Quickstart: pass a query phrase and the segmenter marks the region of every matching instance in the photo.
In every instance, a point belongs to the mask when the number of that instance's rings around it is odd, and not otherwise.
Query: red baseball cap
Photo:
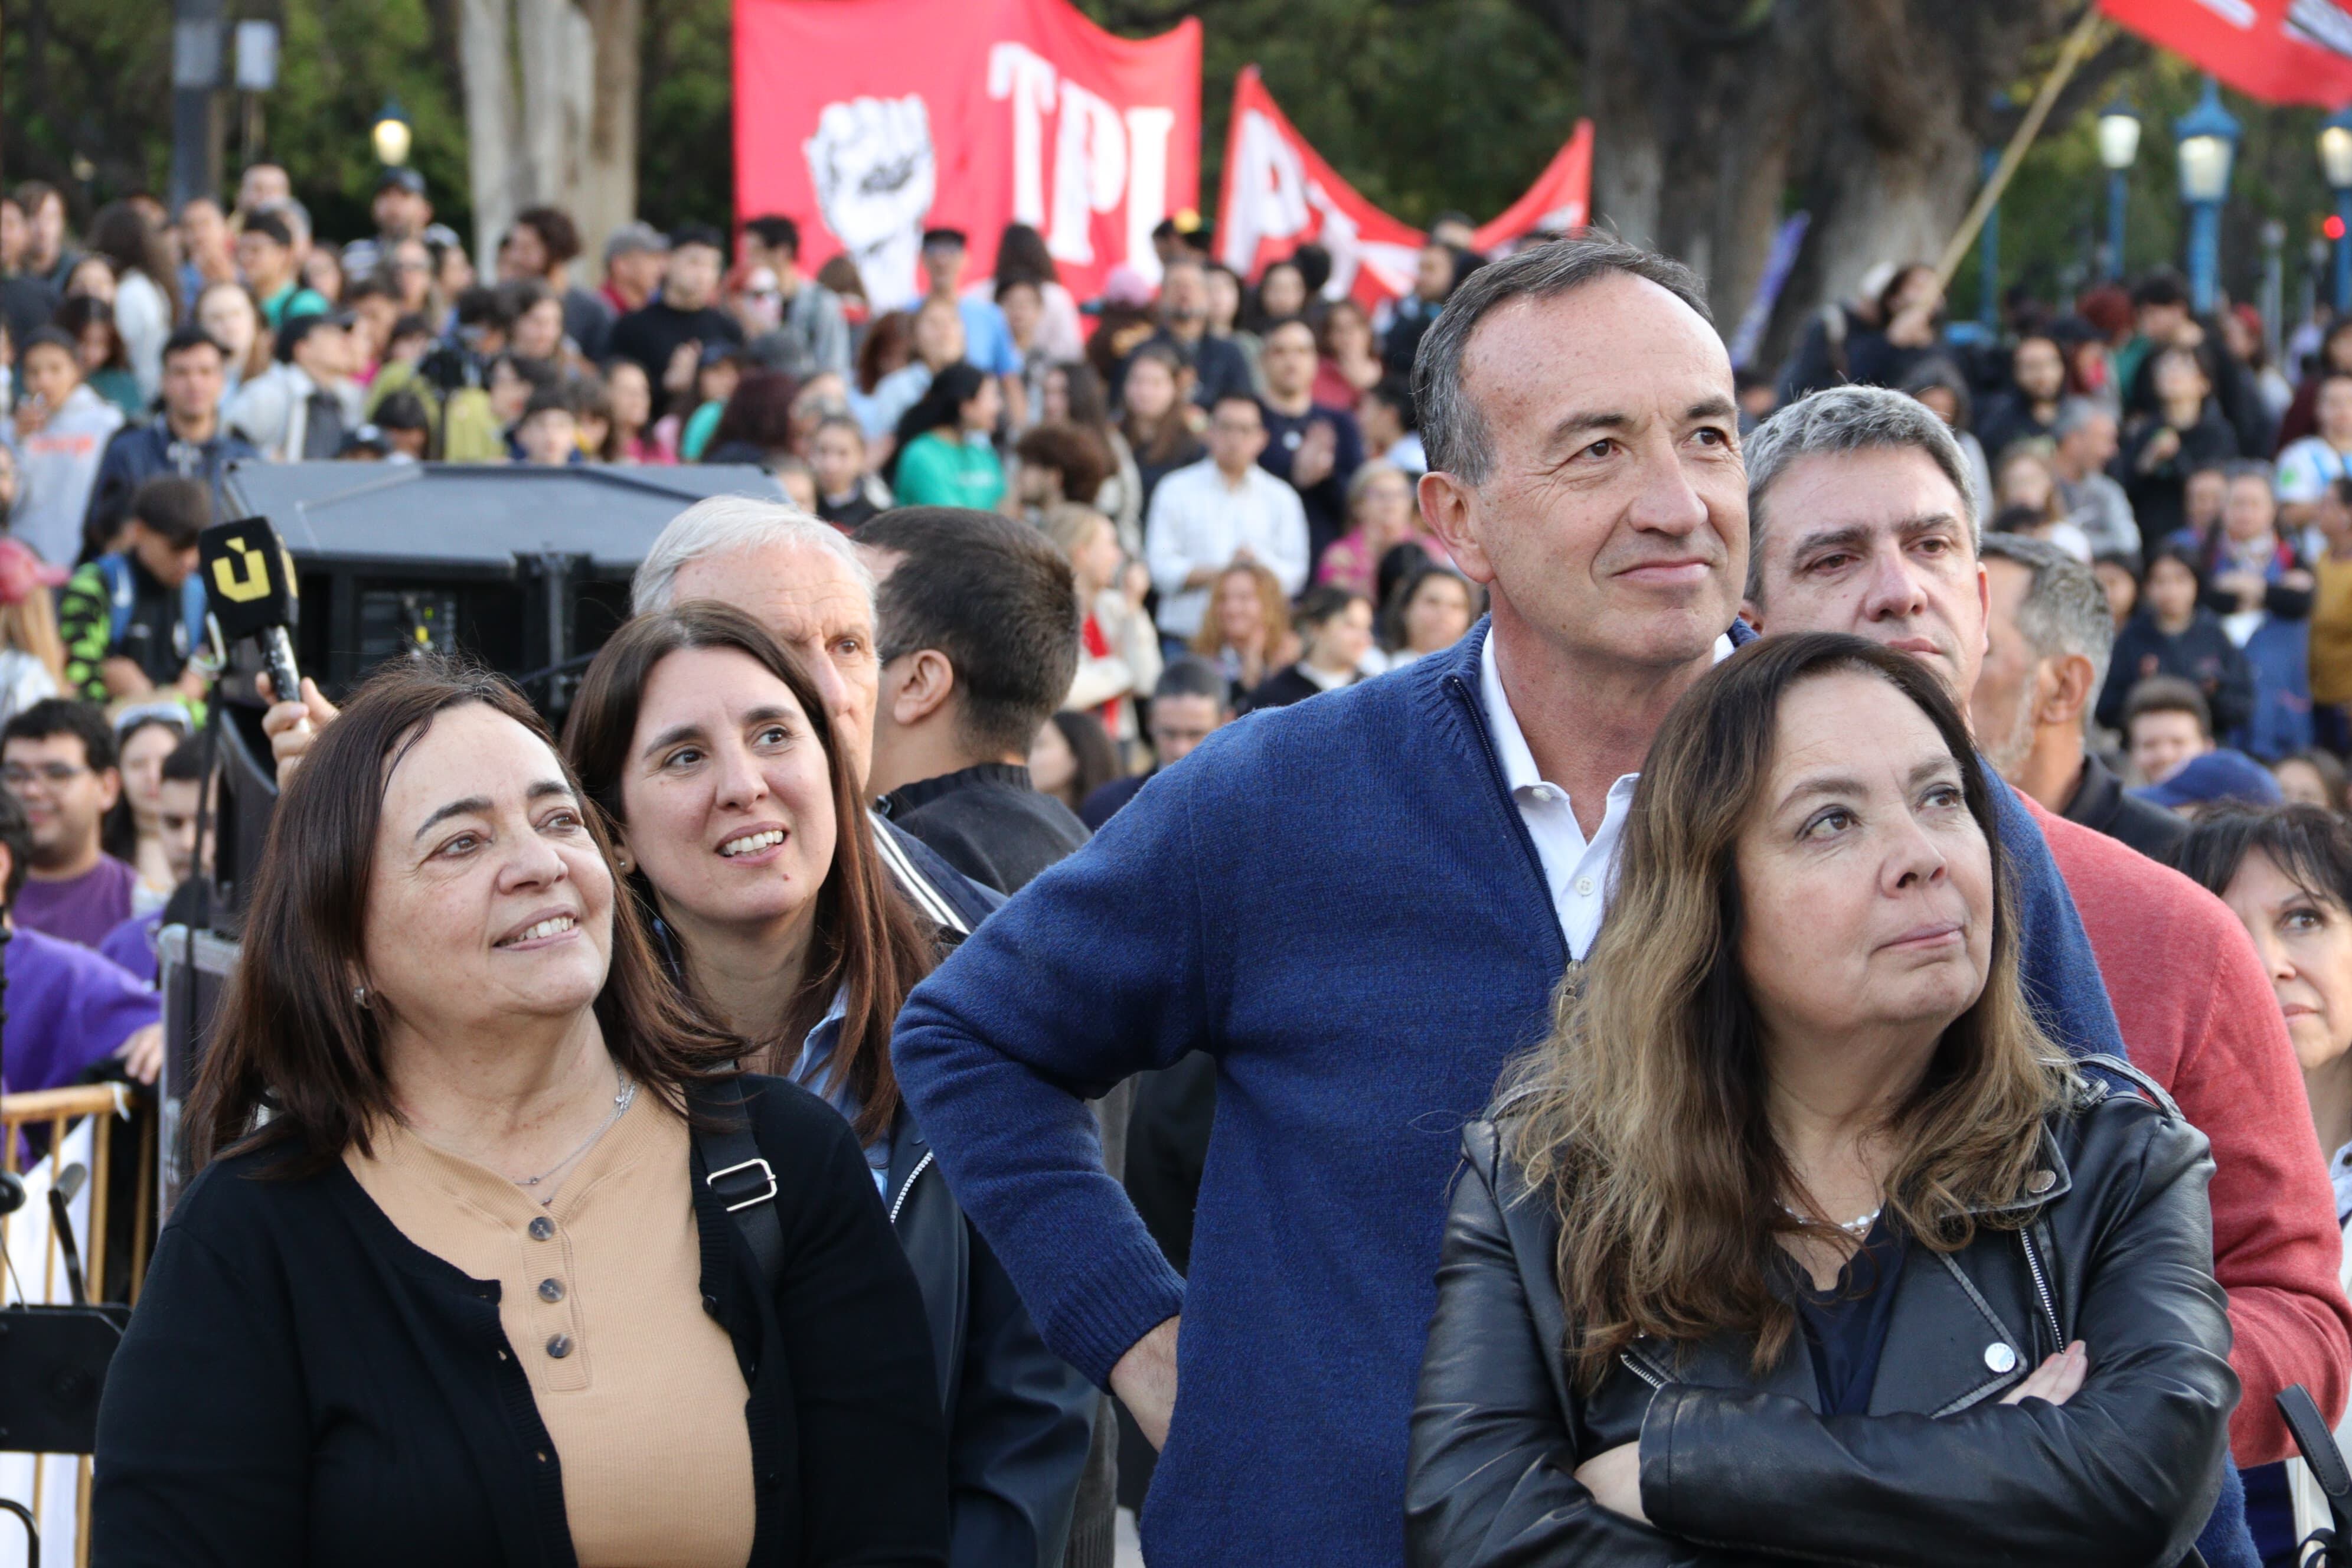
[[[16,538],[0,536],[0,605],[14,605],[26,602],[37,588],[53,588],[66,583],[69,572],[44,562],[27,546]]]

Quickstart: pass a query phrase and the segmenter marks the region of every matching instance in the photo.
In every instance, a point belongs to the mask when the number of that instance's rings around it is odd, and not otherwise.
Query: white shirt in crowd
[[[1579,825],[1568,790],[1543,778],[1501,683],[1491,628],[1481,648],[1481,699],[1506,783],[1533,840],[1571,959],[1584,961],[1600,930],[1614,877],[1614,862],[1639,774],[1622,774],[1610,786],[1601,824],[1589,840]],[[1717,640],[1713,654],[1717,662],[1730,655],[1733,646],[1727,634]]]
[[[37,656],[19,648],[0,649],[0,725],[39,701],[60,695],[58,680]]]
[[[2058,480],[2061,502],[2069,510],[2068,521],[2080,531],[2095,556],[2099,553],[2122,552],[2137,554],[2143,547],[2134,510],[2123,488],[2104,472],[2091,471],[2079,481]]]
[[[129,269],[119,278],[114,306],[116,321],[143,399],[152,401],[160,391],[162,349],[172,330],[172,308],[160,285],[137,269]]]
[[[2339,479],[2352,479],[2352,453],[2338,452],[2315,435],[2303,437],[2289,445],[2278,457],[2275,472],[2274,489],[2277,500],[2284,504],[2307,504],[2318,500],[2329,484]]]
[[[1193,570],[1225,566],[1243,547],[1275,574],[1286,595],[1295,595],[1304,587],[1308,571],[1309,535],[1298,494],[1287,483],[1253,464],[1238,485],[1229,483],[1212,458],[1168,473],[1154,491],[1146,529],[1146,563],[1160,595],[1157,622],[1164,634],[1188,639],[1201,627],[1213,588],[1184,588],[1184,580]]]
[[[0,427],[16,455],[20,483],[20,495],[6,530],[51,564],[71,567],[81,550],[84,516],[105,447],[124,422],[122,412],[83,384],[78,384],[39,430],[18,437],[12,423]]]
[[[323,390],[335,400],[346,435],[362,423],[363,395],[361,388],[347,380],[322,390],[300,367],[289,362],[278,362],[262,374],[243,384],[225,409],[225,422],[254,444],[267,460],[279,462],[300,460],[305,448],[311,395]]]

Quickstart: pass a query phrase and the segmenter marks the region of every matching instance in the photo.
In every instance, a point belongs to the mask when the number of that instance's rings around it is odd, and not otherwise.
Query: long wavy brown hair
[[[352,977],[363,972],[368,900],[384,790],[391,766],[446,710],[478,703],[510,720],[554,749],[543,721],[505,678],[460,662],[433,657],[388,664],[365,681],[319,740],[276,803],[243,931],[242,952],[192,1094],[188,1122],[198,1163],[246,1139],[265,1103],[274,1114],[251,1138],[252,1146],[288,1145],[294,1152],[268,1173],[298,1178],[329,1167],[350,1144],[368,1151],[368,1128],[398,1117],[382,1050],[386,1000],[363,1007],[352,994]],[[729,1074],[741,1044],[698,1020],[675,994],[632,900],[615,897],[608,977],[593,1005],[609,1052],[621,1069],[682,1111],[688,1084]],[[590,809],[588,829],[609,866],[610,836]]]
[[[901,1101],[888,1051],[892,1024],[906,996],[937,963],[935,934],[918,918],[896,887],[876,847],[851,763],[838,744],[820,694],[793,652],[781,646],[752,616],[707,598],[635,617],[605,644],[587,673],[564,731],[564,752],[593,802],[615,823],[626,826],[622,782],[646,683],[663,659],[686,649],[723,648],[742,652],[791,689],[824,755],[836,824],[835,850],[821,888],[806,973],[787,1013],[782,1040],[752,1042],[757,1070],[777,1071],[825,1012],[836,990],[846,990],[846,1013],[829,1062],[832,1079],[845,1082],[861,1108],[856,1127],[862,1142],[887,1134]],[[658,894],[639,869],[626,882],[647,917],[659,913]]]
[[[1190,644],[1192,651],[1213,661],[1227,646],[1216,603],[1227,579],[1239,575],[1249,579],[1256,594],[1265,637],[1263,650],[1269,670],[1287,661],[1280,656],[1291,630],[1291,602],[1272,570],[1255,562],[1228,565],[1221,571],[1210,588],[1211,596],[1201,624]]]
[[[1946,1029],[1923,1080],[1882,1129],[1894,1155],[1883,1212],[1920,1244],[1945,1253],[1968,1246],[1979,1225],[2016,1225],[2021,1212],[1979,1213],[2017,1201],[2039,1156],[2042,1121],[2065,1093],[2073,1070],[2033,1020],[2018,983],[2012,896],[2005,881],[1993,799],[1962,718],[1939,683],[1911,658],[1842,633],[1764,638],[1715,668],[1671,711],[1651,748],[1627,823],[1609,918],[1579,978],[1563,983],[1551,1037],[1507,1075],[1498,1111],[1512,1156],[1561,1220],[1557,1268],[1570,1325],[1568,1350],[1580,1383],[1597,1386],[1617,1353],[1640,1336],[1690,1342],[1728,1330],[1753,1335],[1757,1370],[1776,1364],[1794,1330],[1794,1310],[1774,1288],[1782,1237],[1801,1233],[1852,1248],[1854,1237],[1780,1207],[1802,1190],[1769,1121],[1760,1025],[1739,962],[1743,903],[1734,856],[1742,828],[1761,804],[1782,700],[1798,684],[1838,672],[1863,672],[1893,684],[1934,722],[1960,769],[1967,805],[1991,850],[1995,904],[1990,971],[1978,1000]]]

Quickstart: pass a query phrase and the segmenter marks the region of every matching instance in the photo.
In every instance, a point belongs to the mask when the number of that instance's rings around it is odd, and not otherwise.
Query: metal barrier
[[[110,1204],[123,1197],[113,1171],[121,1138],[135,1139],[135,1177],[131,1184],[130,1255],[124,1300],[136,1303],[154,1237],[158,1117],[153,1096],[125,1084],[97,1084],[0,1096],[0,1167],[15,1173],[29,1149],[25,1133],[46,1133],[47,1151],[27,1173],[54,1183],[60,1171],[60,1156],[76,1124],[87,1119],[90,1126],[87,1222],[82,1238],[84,1268],[91,1300],[105,1295],[114,1218]],[[6,1248],[11,1225],[37,1224],[46,1240],[37,1278],[23,1278],[19,1258],[7,1283],[9,1298],[54,1302],[68,1300],[62,1245],[42,1205],[29,1205],[16,1215],[0,1217],[0,1249]],[[76,1468],[71,1540],[73,1563],[88,1563],[92,1459],[85,1453],[72,1459]],[[68,1532],[55,1528],[45,1513],[52,1455],[31,1455],[32,1510],[53,1563]]]

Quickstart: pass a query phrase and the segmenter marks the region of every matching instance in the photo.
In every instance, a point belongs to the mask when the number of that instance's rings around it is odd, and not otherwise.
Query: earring
[[[367,986],[363,984],[353,986],[352,995],[355,1005],[362,1009],[368,1009],[371,1005],[371,994]]]

